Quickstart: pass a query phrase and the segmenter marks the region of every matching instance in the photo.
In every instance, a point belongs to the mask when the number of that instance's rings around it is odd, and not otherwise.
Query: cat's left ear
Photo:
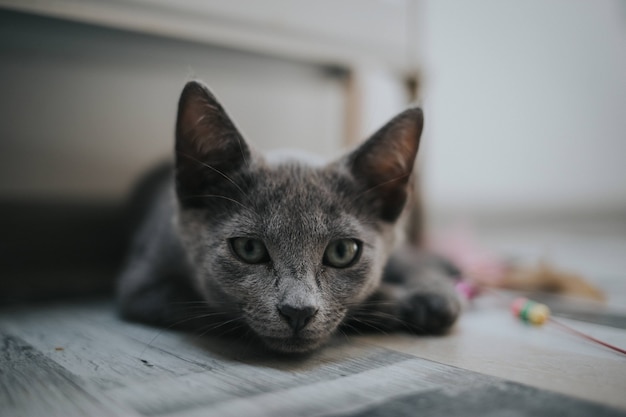
[[[401,113],[391,120],[348,156],[348,165],[354,178],[359,182],[363,188],[361,195],[378,213],[380,218],[385,221],[392,222],[396,220],[403,210],[409,194],[409,185],[423,127],[423,114],[420,108],[412,108]]]
[[[183,206],[201,205],[202,200],[193,197],[207,193],[209,189],[218,190],[223,194],[230,188],[237,186],[233,178],[251,158],[251,150],[221,105],[205,85],[195,80],[186,84],[181,94],[176,125],[176,191]]]

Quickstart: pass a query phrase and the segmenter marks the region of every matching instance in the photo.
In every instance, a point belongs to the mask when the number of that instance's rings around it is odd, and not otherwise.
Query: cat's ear
[[[191,81],[186,84],[181,94],[178,106],[178,113],[176,125],[176,142],[175,146],[176,162],[176,190],[180,201],[185,205],[194,205],[203,200],[193,197],[206,193],[209,188],[214,187],[224,182],[234,172],[240,169],[250,159],[250,150],[235,126],[219,103],[206,86],[196,81]]]
[[[401,113],[391,120],[348,156],[348,165],[354,178],[364,187],[360,195],[364,199],[378,212],[380,218],[385,221],[392,222],[396,220],[403,210],[409,194],[409,185],[423,127],[423,114],[420,108],[412,108]]]

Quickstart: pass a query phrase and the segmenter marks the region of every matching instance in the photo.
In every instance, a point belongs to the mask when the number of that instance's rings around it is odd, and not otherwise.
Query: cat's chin
[[[291,353],[298,354],[311,352],[321,346],[326,340],[325,338],[304,338],[296,336],[284,338],[270,337],[261,337],[261,338],[267,347],[274,351],[284,353]]]

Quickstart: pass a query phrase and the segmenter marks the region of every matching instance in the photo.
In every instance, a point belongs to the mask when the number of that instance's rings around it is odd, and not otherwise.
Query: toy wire
[[[614,345],[608,343],[589,335],[574,328],[562,322],[550,317],[548,322],[561,328],[561,329],[571,333],[587,340],[603,346],[621,354],[626,355],[626,350]]]

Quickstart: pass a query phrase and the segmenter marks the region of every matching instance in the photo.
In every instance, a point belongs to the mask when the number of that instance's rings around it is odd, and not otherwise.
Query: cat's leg
[[[352,308],[345,326],[365,330],[387,331],[404,330],[422,334],[438,334],[446,331],[454,324],[461,311],[461,301],[454,286],[459,277],[459,273],[454,266],[437,256],[416,251],[402,250],[392,256],[385,269],[382,283],[377,291],[364,302]]]
[[[170,326],[185,319],[191,309],[201,306],[200,297],[191,287],[190,280],[191,272],[186,262],[184,251],[179,242],[169,220],[169,215],[164,206],[157,206],[147,218],[132,240],[128,258],[118,278],[117,287],[118,308],[121,316],[127,319],[152,324]]]
[[[118,308],[122,318],[149,324],[171,326],[184,318],[182,311],[187,307],[192,307],[191,302],[197,298],[192,290],[181,284],[183,277],[163,273],[155,264],[142,259],[135,259],[126,266],[120,275],[118,283]]]

